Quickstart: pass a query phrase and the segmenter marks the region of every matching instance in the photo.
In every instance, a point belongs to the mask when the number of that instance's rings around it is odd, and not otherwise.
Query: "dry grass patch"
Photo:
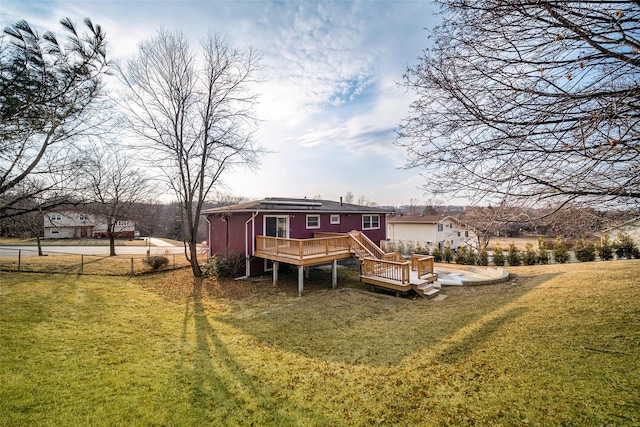
[[[640,261],[511,268],[515,280],[497,285],[445,289],[446,299],[439,301],[395,297],[363,291],[350,270],[340,270],[337,290],[331,289],[329,273],[314,271],[305,285],[305,296],[298,299],[295,275],[284,275],[276,288],[269,282],[193,280],[185,270],[128,279],[118,278],[53,276],[0,273],[0,345],[6,350],[1,353],[0,419],[7,425],[263,425],[286,426],[365,425],[640,425],[640,295],[637,280],[640,275]]]

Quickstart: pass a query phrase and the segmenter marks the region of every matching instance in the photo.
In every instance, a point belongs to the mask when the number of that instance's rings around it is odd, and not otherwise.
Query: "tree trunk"
[[[109,232],[108,234],[109,238],[110,252],[109,256],[116,256],[115,247],[115,240],[113,232]]]
[[[198,258],[198,250],[197,243],[193,241],[193,238],[192,241],[188,242],[189,248],[189,255],[190,253],[189,259],[194,277],[202,277],[202,271],[199,265]]]
[[[41,241],[39,235],[39,233],[36,237],[37,243],[38,252],[38,256],[43,256],[42,248],[41,245]]]

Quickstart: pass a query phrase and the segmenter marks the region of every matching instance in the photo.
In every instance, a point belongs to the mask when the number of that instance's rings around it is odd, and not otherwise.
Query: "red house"
[[[393,212],[389,209],[322,200],[283,198],[269,198],[261,200],[210,209],[203,212],[208,222],[207,241],[210,255],[245,254],[247,276],[257,275],[269,271],[273,271],[273,279],[276,283],[280,262],[298,267],[298,277],[299,293],[302,294],[305,267],[332,263],[332,283],[336,287],[337,273],[337,261],[354,257],[367,269],[367,262],[371,262],[371,271],[381,271],[379,263],[394,263],[405,268],[406,260],[397,260],[397,254],[385,254],[380,248],[380,242],[386,239],[386,217]],[[401,283],[406,287],[409,283],[408,273]],[[384,270],[391,271],[396,267],[392,264]]]

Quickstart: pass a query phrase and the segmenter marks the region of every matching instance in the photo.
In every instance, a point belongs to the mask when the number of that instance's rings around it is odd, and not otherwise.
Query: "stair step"
[[[435,288],[431,288],[431,289],[423,291],[424,295],[429,296],[435,295],[435,294],[439,293],[439,290]]]

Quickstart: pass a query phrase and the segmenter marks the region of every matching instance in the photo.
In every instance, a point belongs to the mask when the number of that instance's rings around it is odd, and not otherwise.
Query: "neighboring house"
[[[600,233],[601,236],[608,235],[610,236],[612,242],[616,241],[619,233],[623,232],[630,236],[635,243],[636,247],[640,248],[640,217],[625,222],[619,225],[605,230]]]
[[[44,237],[49,239],[62,238],[76,238],[107,237],[107,222],[105,219],[89,214],[71,211],[63,211],[59,212],[50,212],[44,215]],[[135,231],[135,222],[128,220],[123,220],[117,222],[114,228],[114,236],[121,238],[133,238]]]
[[[286,244],[290,247],[299,243],[292,239],[312,239],[326,235],[341,234],[346,235],[353,230],[360,231],[378,246],[386,237],[386,217],[392,210],[382,208],[356,205],[326,200],[296,199],[289,198],[268,198],[261,200],[204,210],[208,222],[207,241],[210,255],[240,253],[246,255],[246,276],[261,274],[273,269],[274,261],[306,266],[334,260],[339,258],[301,255],[300,259],[290,260],[282,252],[277,255],[270,253],[275,247],[264,248],[264,244],[274,241],[263,237],[265,236],[292,240],[278,242],[279,247]],[[346,258],[352,256],[347,251]]]
[[[387,218],[387,241],[388,249],[396,248],[400,242],[406,247],[419,245],[423,248],[427,247],[431,250],[436,247],[443,249],[447,241],[454,250],[462,246],[466,246],[478,249],[478,236],[472,227],[451,216],[421,216],[398,215]]]

